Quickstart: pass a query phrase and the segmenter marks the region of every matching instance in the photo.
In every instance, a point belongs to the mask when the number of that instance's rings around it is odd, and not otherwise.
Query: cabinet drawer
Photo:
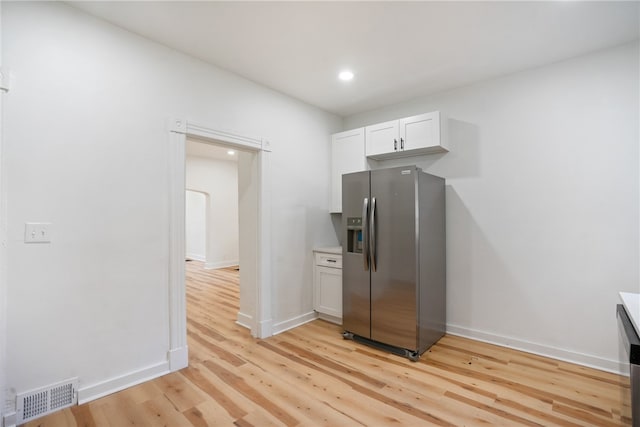
[[[315,253],[315,265],[336,268],[342,268],[342,255],[336,255],[321,253]]]

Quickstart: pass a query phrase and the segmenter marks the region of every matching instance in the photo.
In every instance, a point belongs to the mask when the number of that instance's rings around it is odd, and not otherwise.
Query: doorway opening
[[[244,335],[242,329],[237,326],[240,310],[239,237],[239,197],[238,178],[240,173],[248,173],[238,169],[238,157],[242,155],[237,150],[215,142],[204,142],[187,137],[185,151],[185,277],[188,335],[191,360],[203,360],[211,350],[209,339],[224,337],[232,338]]]
[[[188,259],[202,262],[205,269],[216,269],[239,265],[239,216],[238,179],[239,173],[247,174],[245,170],[240,171],[238,158],[245,154],[218,143],[205,143],[187,137],[185,157],[186,186],[185,203],[185,254]]]
[[[170,244],[169,277],[169,329],[170,337],[169,364],[172,372],[188,365],[186,314],[185,264],[186,244],[185,216],[186,210],[186,153],[187,141],[235,150],[237,154],[238,265],[240,265],[239,304],[236,323],[248,328],[254,337],[264,338],[272,335],[271,302],[271,269],[270,202],[271,176],[270,143],[265,140],[194,124],[185,120],[177,119],[171,121],[170,132],[169,179]]]

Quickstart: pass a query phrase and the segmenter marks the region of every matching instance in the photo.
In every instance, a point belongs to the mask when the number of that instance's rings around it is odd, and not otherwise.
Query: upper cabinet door
[[[366,127],[366,156],[378,160],[382,160],[408,156],[447,152],[449,147],[446,135],[446,121],[439,111],[437,111],[373,125]]]
[[[386,122],[366,127],[366,156],[374,156],[395,151],[400,150],[398,120]]]
[[[438,146],[440,146],[440,112],[433,112],[405,118],[399,120],[399,127],[401,142],[401,149],[405,151],[409,150],[422,149]]]
[[[348,173],[357,172],[366,170],[365,143],[365,136],[364,127],[331,135],[333,136],[331,145],[332,153],[332,170],[331,174],[332,184],[332,195],[330,212],[337,213],[342,212],[342,175]]]

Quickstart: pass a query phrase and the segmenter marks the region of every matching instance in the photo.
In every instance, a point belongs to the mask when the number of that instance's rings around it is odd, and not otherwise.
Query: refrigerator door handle
[[[369,251],[368,220],[369,202],[368,198],[364,198],[363,202],[362,219],[362,238],[363,248],[362,255],[363,253],[364,270],[367,271],[369,270]]]
[[[369,225],[369,240],[368,244],[371,260],[371,268],[374,273],[377,269],[377,261],[376,238],[376,198],[372,196],[371,204]]]

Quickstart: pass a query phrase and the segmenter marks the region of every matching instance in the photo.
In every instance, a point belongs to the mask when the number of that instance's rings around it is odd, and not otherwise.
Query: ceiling
[[[555,1],[551,2],[402,2],[396,1],[378,2],[254,2],[116,1],[112,2],[69,2],[73,6],[129,30],[330,112],[343,116],[370,110],[478,81],[550,63],[639,39],[640,2]],[[345,67],[356,73],[352,82],[338,81],[337,75]]]

